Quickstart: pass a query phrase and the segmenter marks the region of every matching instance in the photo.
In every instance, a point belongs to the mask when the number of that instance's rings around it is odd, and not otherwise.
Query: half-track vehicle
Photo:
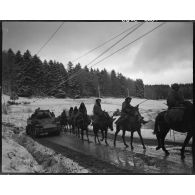
[[[26,134],[31,136],[35,138],[40,136],[42,135],[46,135],[50,134],[59,135],[61,131],[61,128],[60,123],[55,117],[54,113],[53,113],[48,110],[40,110],[39,108],[37,109],[36,109],[34,113],[27,119]]]

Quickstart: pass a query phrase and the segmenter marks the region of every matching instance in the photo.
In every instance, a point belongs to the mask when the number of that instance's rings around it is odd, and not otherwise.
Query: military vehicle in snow
[[[27,119],[26,134],[31,136],[35,138],[40,136],[41,135],[45,135],[52,134],[59,135],[61,130],[60,122],[56,119],[54,113],[49,111],[50,110],[40,110],[39,108],[37,109],[36,109],[34,113]]]

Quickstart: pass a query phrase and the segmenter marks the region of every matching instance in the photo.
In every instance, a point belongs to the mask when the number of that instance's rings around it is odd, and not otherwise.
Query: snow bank
[[[2,139],[2,172],[7,173],[37,173],[41,172],[41,165],[40,167],[29,152],[23,147],[18,144],[12,140],[6,139]]]
[[[18,129],[13,129],[16,131],[12,131],[9,129],[13,128],[13,125],[9,123],[8,123],[6,127],[3,123],[2,130],[2,172],[7,173],[37,173],[42,172],[42,167],[41,167],[27,150],[11,138],[13,137],[17,130]]]
[[[86,169],[70,159],[65,157],[60,154],[58,154],[52,150],[43,146],[35,141],[29,137],[24,133],[24,129],[19,128],[12,124],[3,122],[2,131],[2,172],[7,173],[65,173],[89,173],[89,170]]]
[[[86,169],[78,165],[79,164],[75,162],[70,159],[65,157],[60,154],[58,154],[52,150],[38,143],[31,138],[22,133],[17,136],[16,139],[18,143],[26,148],[27,150],[36,160],[42,166],[46,173],[88,173],[90,172]]]

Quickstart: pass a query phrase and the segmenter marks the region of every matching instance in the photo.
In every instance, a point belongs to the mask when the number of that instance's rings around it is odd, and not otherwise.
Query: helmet
[[[179,90],[179,85],[176,83],[175,83],[171,85],[171,88],[174,90]]]
[[[131,101],[133,99],[131,97],[127,97],[126,96],[125,101],[129,101],[127,100]]]
[[[95,100],[97,101],[95,102],[101,102],[101,99],[99,98]]]

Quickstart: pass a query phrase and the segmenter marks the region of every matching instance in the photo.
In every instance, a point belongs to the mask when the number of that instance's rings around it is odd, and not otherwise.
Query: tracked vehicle
[[[31,136],[35,138],[36,138],[42,135],[49,135],[47,134],[59,135],[61,130],[60,122],[56,119],[54,114],[48,110],[40,110],[39,108],[37,109],[36,109],[34,113],[27,119],[26,134]]]

